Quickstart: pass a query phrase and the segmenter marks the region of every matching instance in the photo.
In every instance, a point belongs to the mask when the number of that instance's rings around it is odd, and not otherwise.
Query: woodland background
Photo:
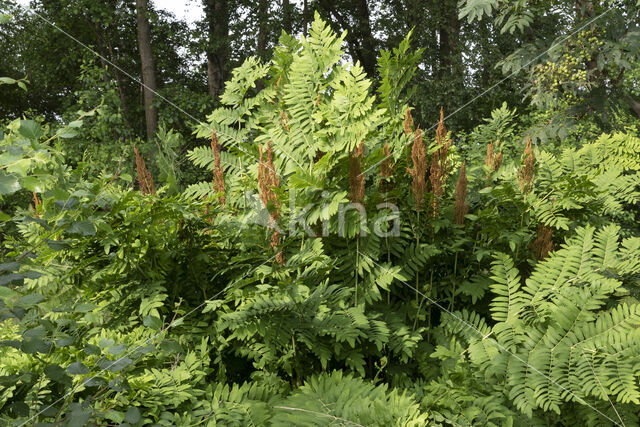
[[[636,0],[286,1],[206,0],[202,20],[189,24],[143,0],[129,1],[0,1],[0,423],[12,425],[637,425],[640,418],[640,226],[640,3]],[[356,210],[340,211],[348,203],[362,204],[369,215],[364,221]],[[395,218],[401,223],[398,233],[386,236],[371,232],[379,227],[388,232]],[[287,225],[301,216],[316,236]]]

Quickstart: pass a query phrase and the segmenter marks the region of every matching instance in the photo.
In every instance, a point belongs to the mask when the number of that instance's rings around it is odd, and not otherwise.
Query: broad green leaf
[[[75,341],[75,338],[70,336],[68,337],[64,337],[56,340],[56,346],[60,347],[64,347],[72,345]]]
[[[86,409],[82,408],[79,404],[72,411],[68,416],[67,427],[84,427],[90,419],[92,412],[90,408]]]
[[[107,385],[107,382],[104,378],[100,377],[92,377],[88,378],[83,381],[83,385],[86,387],[103,387]]]
[[[7,84],[14,84],[17,82],[16,80],[9,77],[0,77],[0,83]],[[8,21],[3,21],[4,18],[5,20],[6,15],[0,15],[0,23],[3,23]]]
[[[58,131],[56,135],[60,138],[68,139],[76,137],[78,134],[78,132],[72,128],[66,127]]]
[[[0,175],[0,195],[9,195],[14,193],[18,191],[21,187],[19,182],[17,178],[13,175]]]
[[[9,299],[14,297],[19,294],[5,286],[1,286],[0,289],[0,298],[5,299]]]
[[[90,369],[80,362],[75,362],[70,364],[67,368],[67,372],[72,375],[84,375],[89,373]]]
[[[41,137],[43,133],[40,125],[36,122],[32,120],[22,120],[20,123],[19,133],[26,138],[32,140],[36,140]]]
[[[124,415],[122,412],[114,410],[108,410],[104,415],[105,418],[110,420],[117,424],[121,424],[124,420]]]
[[[114,355],[118,355],[124,352],[127,348],[127,346],[123,344],[119,344],[109,348],[108,353]]]
[[[125,421],[131,424],[135,424],[139,422],[141,417],[140,410],[136,407],[131,407],[125,412],[124,417]]]
[[[101,354],[101,350],[100,347],[91,344],[87,344],[84,349],[84,352],[89,355],[97,355]]]
[[[21,264],[20,263],[15,261],[10,261],[12,262],[1,263],[0,266],[0,272],[4,272],[5,271],[9,272],[13,272],[19,269]]]
[[[37,304],[43,300],[44,300],[44,296],[35,293],[33,294],[26,295],[20,298],[17,303],[22,306],[26,308]]]
[[[0,276],[0,286],[3,286],[15,281],[21,280],[25,278],[25,275],[20,273],[10,273],[12,274],[8,274]]]
[[[32,339],[28,339],[23,341],[21,346],[21,350],[26,353],[30,354],[41,353],[48,353],[51,348],[51,343],[48,343],[38,338],[34,338]]]
[[[107,359],[102,359],[97,362],[97,364],[101,369],[112,372],[117,372],[122,370],[129,366],[133,362],[132,359],[126,357],[122,357],[114,361]]]
[[[22,159],[8,165],[7,164],[6,171],[9,173],[16,174],[21,177],[25,177],[28,173],[32,163],[31,159]]]
[[[38,193],[42,193],[45,188],[43,182],[39,179],[35,177],[31,176],[26,176],[20,180],[21,185],[28,190],[34,192]]]
[[[162,328],[163,324],[162,320],[159,318],[155,316],[147,315],[148,316],[144,316],[143,321],[144,326],[148,327],[155,330],[159,330]]]
[[[62,384],[71,385],[72,382],[70,377],[66,373],[64,369],[58,365],[50,365],[46,367],[45,366],[44,371],[45,375],[54,381]]]
[[[75,234],[79,234],[85,236],[90,236],[95,235],[96,231],[95,227],[92,222],[86,221],[79,221],[73,223],[69,230],[70,233]]]

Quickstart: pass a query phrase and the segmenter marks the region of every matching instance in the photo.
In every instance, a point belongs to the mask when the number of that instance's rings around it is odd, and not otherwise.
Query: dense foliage
[[[466,425],[636,425],[640,416],[640,301],[640,141],[637,125],[627,116],[605,133],[584,115],[582,124],[543,144],[529,130],[558,110],[520,116],[505,103],[481,123],[460,136],[448,131],[441,111],[437,129],[421,130],[412,117],[411,78],[420,73],[421,50],[411,50],[412,33],[394,48],[379,55],[373,84],[360,64],[343,59],[347,33],[336,34],[317,14],[306,36],[282,35],[270,61],[251,56],[233,70],[217,107],[193,132],[208,144],[194,147],[184,156],[195,166],[186,169],[176,151],[182,137],[177,131],[161,129],[155,167],[162,175],[150,173],[137,147],[123,144],[118,148],[137,164],[135,174],[119,167],[124,161],[95,147],[80,148],[72,141],[100,139],[120,120],[117,112],[102,108],[73,112],[65,124],[23,118],[9,121],[0,134],[0,202],[2,206],[0,288],[0,420],[10,425]],[[482,16],[469,2],[467,16]],[[198,180],[181,192],[180,184]]]

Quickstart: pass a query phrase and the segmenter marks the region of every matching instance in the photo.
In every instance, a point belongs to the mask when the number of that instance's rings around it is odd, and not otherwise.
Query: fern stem
[[[417,311],[413,326],[413,332],[417,328],[417,324],[423,303],[428,299],[426,292],[421,300],[420,300]],[[433,278],[433,269],[431,269],[428,294],[429,293],[430,293],[432,288]],[[428,326],[430,330],[431,324],[431,308],[430,306],[427,314],[428,322]]]
[[[454,260],[453,281],[453,285],[450,297],[449,310],[452,310],[454,305],[455,295],[457,280],[456,275],[457,277],[457,268],[458,256],[458,252],[456,252],[455,255]]]
[[[416,304],[418,304],[418,314],[420,309],[419,302],[419,270],[416,270],[416,283],[415,287],[416,297]],[[420,232],[418,232],[417,239],[417,246],[416,248],[419,252],[420,248]],[[420,226],[420,211],[418,211],[417,214],[417,222],[419,228]]]
[[[390,264],[390,251],[388,237],[385,233],[385,242],[387,253],[387,263]],[[387,304],[390,304],[391,288],[391,284],[389,284],[389,288],[387,294]]]
[[[355,303],[354,305],[358,306],[358,271],[360,255],[359,248],[360,237],[359,234],[356,240],[356,253],[355,274]]]

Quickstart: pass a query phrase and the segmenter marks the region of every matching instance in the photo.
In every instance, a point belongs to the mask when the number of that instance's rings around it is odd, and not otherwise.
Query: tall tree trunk
[[[462,62],[462,50],[460,44],[460,22],[458,18],[457,2],[454,0],[445,0],[442,5],[442,14],[438,31],[439,37],[439,71],[440,77],[459,73],[463,71]]]
[[[289,0],[282,0],[282,27],[285,32],[292,35],[293,27],[293,10],[292,5]]]
[[[210,96],[215,99],[222,93],[226,76],[226,70],[228,58],[229,30],[229,17],[227,0],[205,0],[205,11],[208,29],[208,44],[206,53],[207,59],[207,65],[208,87]]]
[[[373,36],[370,18],[370,13],[367,0],[356,0],[356,27],[354,31],[359,41],[357,52],[358,59],[369,77],[373,78],[376,72],[377,56],[376,42]]]
[[[257,47],[256,52],[257,56],[264,60],[266,59],[266,50],[268,42],[268,16],[269,0],[259,0],[258,7],[258,28]]]
[[[460,30],[461,26],[458,17],[457,0],[443,0],[440,9],[441,13],[438,20],[438,34],[439,38],[438,53],[438,65],[436,73],[436,78],[442,82],[445,83],[439,96],[441,105],[448,109],[452,108],[456,94],[461,94],[464,90],[464,69],[462,57],[462,48],[460,38]]]
[[[341,30],[347,30],[346,40],[348,47],[348,51],[354,61],[359,61],[365,72],[372,78],[375,74],[376,70],[377,56],[376,41],[373,36],[368,5],[367,0],[352,0],[349,4],[349,9],[339,9],[335,7],[335,3],[331,0],[322,0],[317,4],[328,14],[330,14],[337,23]]]
[[[310,20],[309,13],[308,0],[303,0],[303,18],[302,16],[303,22],[303,34],[305,37],[308,36],[308,28]]]
[[[142,69],[142,78],[144,86],[144,98],[147,139],[151,139],[155,135],[158,125],[158,111],[153,105],[154,94],[157,89],[155,66],[151,48],[150,24],[148,18],[148,0],[136,0],[137,28],[138,44]]]

